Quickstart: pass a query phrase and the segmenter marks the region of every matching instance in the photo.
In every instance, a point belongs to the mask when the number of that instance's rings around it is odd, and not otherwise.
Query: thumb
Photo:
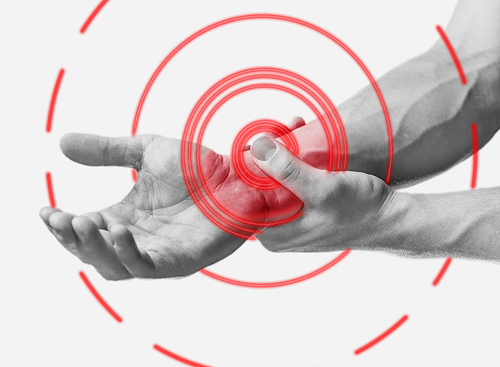
[[[309,195],[308,194],[315,185],[315,183],[318,178],[318,170],[302,161],[290,151],[282,144],[269,138],[263,137],[254,142],[251,149],[254,161],[262,171],[289,190],[304,202],[308,202]]]
[[[126,137],[106,137],[89,134],[68,133],[61,138],[60,145],[61,149],[68,158],[78,163],[91,166],[121,166],[132,167],[139,169],[141,164],[143,153],[148,144],[152,138],[148,136]]]

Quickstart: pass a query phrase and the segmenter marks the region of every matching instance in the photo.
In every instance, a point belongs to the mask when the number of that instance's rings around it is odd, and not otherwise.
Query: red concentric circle
[[[203,137],[209,122],[218,109],[231,98],[241,93],[256,89],[272,89],[286,92],[296,97],[306,104],[314,113],[323,126],[328,143],[329,153],[328,169],[332,169],[335,156],[336,158],[336,170],[344,169],[347,162],[347,154],[344,154],[344,167],[341,167],[341,156],[338,152],[347,151],[347,147],[343,148],[342,143],[346,141],[345,132],[338,113],[333,104],[320,89],[311,82],[303,77],[288,70],[267,67],[246,69],[232,74],[218,82],[202,96],[192,111],[186,124],[181,141],[181,166],[186,186],[191,196],[202,213],[218,227],[231,234],[239,237],[246,238],[260,231],[259,228],[284,224],[296,219],[301,214],[299,213],[284,218],[284,213],[277,212],[267,213],[267,217],[280,218],[279,220],[255,221],[235,215],[218,202],[210,190],[203,190],[208,185],[203,174],[200,156]],[[202,123],[197,138],[195,138],[197,127],[210,104],[225,91],[241,82],[251,81],[256,79],[271,79],[289,83],[306,93],[318,104],[320,108],[316,107],[308,98],[295,90],[281,85],[266,83],[253,84],[234,90],[215,104]],[[193,146],[195,142],[196,173],[193,164]],[[340,147],[334,151],[334,147]]]
[[[393,158],[393,142],[392,129],[388,110],[381,92],[376,81],[364,64],[350,48],[337,38],[325,30],[311,23],[296,18],[274,14],[249,14],[227,18],[209,25],[196,32],[187,38],[171,51],[157,68],[148,82],[141,96],[134,118],[132,129],[132,136],[135,136],[138,126],[140,117],[144,103],[151,88],[159,74],[171,59],[188,44],[205,33],[222,26],[228,24],[246,20],[261,19],[277,20],[292,23],[306,27],[326,37],[346,51],[361,68],[369,80],[375,91],[381,105],[386,123],[388,142],[388,161],[385,182],[390,183]],[[246,235],[244,236],[240,233],[229,228],[223,230],[240,237],[249,237]],[[347,154],[344,156],[344,169],[347,168]],[[338,120],[330,120],[334,123],[341,120],[339,116]],[[346,140],[344,146],[347,153],[347,143]],[[301,213],[297,213],[294,217],[298,217]],[[246,233],[249,233],[248,228],[245,228]],[[201,210],[204,205],[199,205]],[[188,167],[192,170],[192,164]],[[180,149],[184,151],[185,146]],[[196,156],[198,162],[199,155]],[[197,162],[198,167],[201,165]],[[329,163],[331,158],[330,154]]]

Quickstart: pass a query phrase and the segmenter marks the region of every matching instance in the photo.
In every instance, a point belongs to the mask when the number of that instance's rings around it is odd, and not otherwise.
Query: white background
[[[132,187],[130,169],[82,167],[63,157],[57,142],[66,132],[84,132],[115,136],[129,136],[135,110],[144,87],[157,66],[174,47],[197,30],[222,18],[249,13],[267,12],[297,17],[327,29],[351,47],[376,77],[430,47],[439,37],[435,25],[446,26],[457,1],[320,1],[296,2],[271,0],[247,2],[227,1],[154,1],[110,0],[83,35],[78,31],[99,1],[29,1],[0,3],[0,118],[2,129],[2,237],[0,253],[0,365],[5,366],[133,366],[180,366],[184,365],[152,349],[155,343],[184,357],[211,366],[387,366],[458,365],[491,366],[499,364],[500,318],[500,265],[454,259],[438,287],[431,286],[445,259],[408,259],[380,253],[352,252],[344,260],[318,277],[296,285],[273,289],[248,289],[223,284],[199,274],[180,280],[108,282],[61,248],[37,216],[40,208],[49,204],[44,173],[52,172],[56,204],[64,210],[76,213],[94,211],[119,201]],[[368,82],[354,62],[329,40],[300,26],[266,20],[229,25],[205,35],[176,56],[159,77],[145,104],[138,133],[153,133],[179,138],[189,110],[208,87],[229,73],[246,67],[268,65],[291,69],[319,84],[337,106]],[[232,256],[209,268],[220,274],[246,281],[275,281],[302,275],[330,261],[339,254],[272,254],[255,242],[248,242]],[[264,91],[241,96],[228,103],[208,129],[205,145],[226,153],[237,130],[254,118],[269,117],[285,122],[295,114],[310,119],[313,114],[291,97]],[[472,163],[469,159],[441,176],[406,191],[441,192],[469,189]],[[478,188],[500,185],[497,165],[500,143],[498,136],[480,152]],[[124,320],[120,325],[97,303],[77,274],[83,269],[93,284]],[[410,317],[394,334],[357,357],[354,351],[384,331],[406,314]],[[59,69],[65,68],[50,135],[44,131],[50,100]]]

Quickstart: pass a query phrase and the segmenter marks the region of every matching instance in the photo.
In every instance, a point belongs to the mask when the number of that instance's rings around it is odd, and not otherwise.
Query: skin
[[[500,36],[500,2],[493,0],[460,0],[445,31],[458,56],[467,79],[467,85],[462,84],[450,53],[440,37],[427,51],[399,65],[377,80],[389,110],[392,128],[394,148],[390,186],[402,187],[413,185],[447,170],[470,156],[472,152],[471,139],[471,123],[476,123],[480,148],[484,146],[500,128],[500,106],[497,102],[500,97],[500,48],[497,43]],[[346,132],[348,143],[348,170],[368,173],[385,180],[388,161],[388,143],[386,123],[380,103],[372,86],[368,85],[338,107]],[[315,120],[294,132],[301,151],[300,158],[316,168],[327,169],[327,142],[320,122]]]
[[[135,167],[138,172],[138,180],[128,195],[119,203],[99,211],[78,216],[64,212],[58,208],[43,207],[39,215],[60,244],[84,262],[93,265],[104,278],[114,280],[142,277],[153,278],[178,277],[189,275],[231,254],[252,234],[260,231],[259,227],[249,227],[249,232],[241,233],[241,237],[231,235],[205,217],[193,201],[185,185],[180,165],[180,141],[153,135],[147,135],[130,138],[109,138],[86,134],[66,134],[61,141],[61,149],[66,156],[76,162],[92,166],[101,165]],[[298,212],[303,203],[284,187],[263,191],[248,187],[236,174],[232,168],[230,158],[203,147],[201,154],[203,174],[207,179],[207,188],[226,210],[240,217],[265,222],[278,220]],[[251,161],[250,152],[245,152],[245,158],[256,175],[265,176]],[[291,126],[301,125],[293,120]]]
[[[270,228],[257,236],[268,250],[279,252],[314,252],[337,251],[349,248],[356,250],[375,250],[415,257],[432,257],[447,256],[500,261],[500,227],[498,223],[500,216],[500,188],[444,194],[420,195],[400,193],[375,176],[356,172],[330,172],[314,168],[298,158],[279,142],[263,138],[256,141],[252,148],[255,161],[263,171],[299,197],[304,204],[301,217],[291,223]]]
[[[493,245],[500,236],[494,229],[498,203],[491,198],[497,191],[425,197],[402,195],[384,183],[387,164],[387,131],[378,101],[371,87],[367,87],[338,107],[348,138],[349,170],[358,172],[334,173],[320,171],[326,167],[328,149],[322,128],[316,120],[305,125],[297,122],[293,133],[299,144],[303,166],[278,147],[276,156],[259,155],[259,148],[244,152],[246,166],[257,175],[268,175],[285,185],[275,190],[261,191],[246,186],[234,172],[230,158],[202,147],[202,166],[208,181],[207,189],[231,212],[241,217],[267,223],[303,211],[300,219],[286,225],[267,228],[258,238],[271,251],[328,251],[351,248],[390,251],[418,256],[458,254],[475,258],[498,259]],[[134,277],[177,277],[191,274],[231,254],[244,242],[244,238],[230,235],[207,219],[194,203],[185,186],[180,168],[180,141],[151,135],[129,138],[109,138],[80,134],[69,134],[60,141],[63,153],[76,162],[88,165],[114,165],[137,168],[139,180],[126,198],[109,208],[79,216],[48,207],[41,209],[40,216],[60,243],[83,261],[92,265],[107,279],[124,279]],[[500,96],[500,54],[497,40],[500,33],[500,3],[495,0],[461,1],[458,5],[446,31],[460,58],[469,83],[462,85],[448,51],[440,40],[426,52],[397,67],[378,80],[390,111],[394,137],[394,160],[391,185],[412,185],[447,169],[471,155],[470,124],[476,122],[480,147],[487,143],[500,127],[500,109],[497,102]],[[474,204],[479,201],[488,209],[492,217],[484,217]],[[244,233],[259,233],[263,228],[255,227]],[[285,166],[277,163],[285,158]]]

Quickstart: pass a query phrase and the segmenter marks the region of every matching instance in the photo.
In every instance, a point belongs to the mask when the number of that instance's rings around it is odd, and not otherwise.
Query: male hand
[[[370,241],[376,231],[386,226],[389,212],[394,212],[396,192],[375,176],[357,172],[331,172],[317,169],[302,161],[279,142],[263,137],[254,143],[251,149],[256,164],[268,175],[296,195],[304,204],[301,217],[282,226],[269,227],[257,237],[268,250],[277,252],[308,251],[335,251],[350,248],[370,248]]]
[[[138,172],[138,180],[131,191],[121,202],[100,211],[77,216],[47,206],[40,211],[40,216],[60,243],[81,260],[94,266],[103,277],[114,280],[135,277],[157,278],[186,276],[218,261],[234,252],[246,240],[229,234],[206,218],[193,201],[185,185],[180,162],[180,141],[153,135],[147,135],[130,138],[109,138],[83,134],[68,134],[61,139],[61,148],[66,156],[78,163],[94,166],[100,165],[134,167]],[[262,222],[280,219],[297,213],[303,204],[285,188],[264,191],[251,188],[241,181],[232,168],[230,159],[202,146],[201,155],[203,173],[207,181],[207,188],[224,208],[236,216]],[[249,152],[245,152],[246,165],[257,175],[265,176],[253,163]],[[260,228],[252,228],[256,232]]]

